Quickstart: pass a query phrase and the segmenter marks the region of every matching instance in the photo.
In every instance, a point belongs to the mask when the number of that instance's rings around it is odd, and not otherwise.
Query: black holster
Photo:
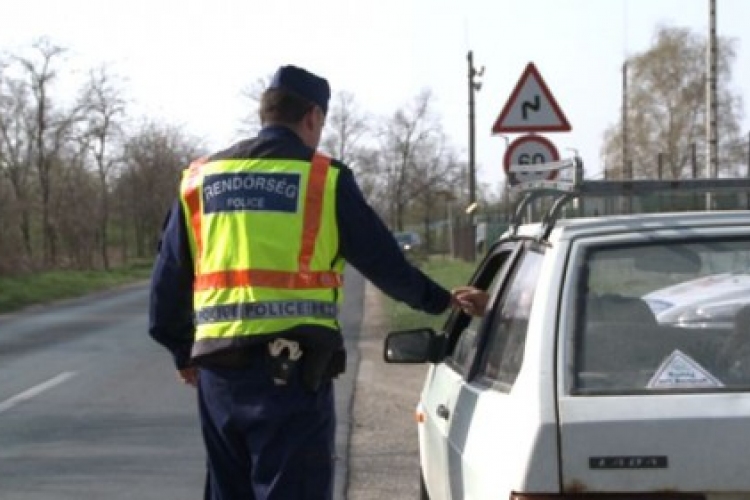
[[[305,387],[312,391],[317,391],[323,383],[335,378],[346,370],[346,352],[344,347],[333,351],[327,350],[309,350],[302,356],[302,382]]]

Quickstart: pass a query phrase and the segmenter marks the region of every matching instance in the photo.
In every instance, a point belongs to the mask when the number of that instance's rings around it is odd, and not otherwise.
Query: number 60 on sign
[[[554,162],[559,160],[559,155],[556,147],[547,139],[541,136],[533,135],[525,135],[512,142],[507,149],[504,158],[504,170],[510,186],[523,182],[538,180],[552,180],[556,178],[558,173],[557,171],[540,172],[510,172],[511,165],[530,165]]]

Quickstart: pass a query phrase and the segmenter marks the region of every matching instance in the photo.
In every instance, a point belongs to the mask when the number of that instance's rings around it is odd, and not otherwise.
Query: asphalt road
[[[0,317],[0,500],[171,499],[202,499],[205,457],[200,439],[194,390],[177,382],[170,356],[146,335],[147,290],[143,284],[85,298],[32,309]],[[423,376],[423,368],[387,366],[381,360],[385,319],[380,312],[380,295],[355,272],[346,273],[346,300],[341,320],[348,350],[348,371],[336,381],[338,430],[335,498],[357,500],[367,498],[416,498],[416,440],[413,421],[414,402]]]
[[[180,499],[201,498],[205,466],[196,415],[194,391],[178,383],[168,354],[146,336],[147,291],[144,285],[102,295],[30,310],[0,319],[0,500],[131,499]]]

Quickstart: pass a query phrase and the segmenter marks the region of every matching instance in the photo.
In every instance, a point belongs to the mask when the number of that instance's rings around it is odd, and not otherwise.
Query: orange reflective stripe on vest
[[[333,288],[342,286],[343,282],[340,274],[334,271],[304,272],[294,273],[269,270],[237,270],[202,274],[196,277],[194,287],[196,291],[212,289],[218,289],[253,286],[261,286],[282,289],[300,289]]]
[[[299,260],[299,271],[304,272],[309,271],[309,265],[313,254],[321,220],[324,190],[330,159],[316,152],[313,157],[312,162],[311,171],[309,176],[307,194],[305,202],[302,242]]]
[[[202,252],[201,217],[201,206],[200,201],[201,191],[198,187],[197,182],[199,181],[200,167],[207,162],[207,157],[202,157],[192,162],[189,167],[187,176],[187,186],[184,198],[189,210],[189,218],[196,244],[196,255],[200,256]],[[196,267],[200,259],[196,259]]]
[[[299,266],[297,272],[254,269],[241,269],[200,274],[197,268],[194,284],[194,291],[254,286],[283,289],[337,288],[342,286],[343,282],[341,275],[335,271],[310,271],[310,263],[312,259],[320,227],[323,208],[323,200],[328,172],[330,158],[316,152],[313,157],[304,205],[304,213],[301,248],[298,260]],[[193,230],[196,235],[200,235],[200,221],[201,213],[199,201],[200,191],[193,188],[185,197],[190,210]],[[196,243],[199,256],[202,243],[199,236],[196,236]],[[189,175],[193,175],[193,164]],[[197,165],[195,171],[199,170]]]

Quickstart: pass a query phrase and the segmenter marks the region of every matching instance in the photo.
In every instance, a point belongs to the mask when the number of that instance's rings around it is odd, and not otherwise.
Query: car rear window
[[[727,238],[689,241],[669,241],[647,244],[594,247],[586,250],[577,295],[578,310],[576,316],[574,358],[574,393],[656,393],[682,391],[698,391],[705,392],[750,389],[750,239]]]

